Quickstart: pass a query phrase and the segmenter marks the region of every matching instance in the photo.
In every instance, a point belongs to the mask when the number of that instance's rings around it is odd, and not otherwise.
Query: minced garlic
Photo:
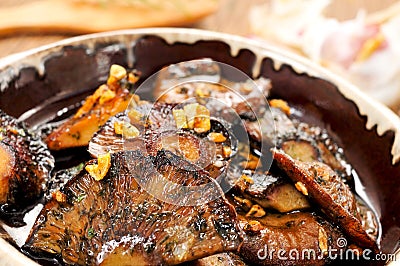
[[[115,64],[113,64],[110,68],[109,76],[112,77],[113,77],[118,80],[120,80],[126,77],[127,73],[126,69],[123,67],[119,65]]]
[[[328,244],[327,235],[326,231],[322,228],[320,226],[319,230],[318,239],[319,247],[322,253],[325,254],[328,250]]]
[[[211,128],[210,112],[206,107],[202,105],[198,105],[196,111],[196,115],[194,119],[194,131],[197,133],[203,133],[208,132]]]
[[[225,142],[226,141],[226,137],[221,133],[216,132],[212,132],[208,134],[208,138],[214,142],[217,143]]]
[[[238,196],[234,196],[234,200],[239,203],[244,210],[250,210],[253,204],[252,203],[250,200],[239,197]]]
[[[210,96],[210,92],[209,89],[208,89],[204,86],[200,86],[202,87],[198,87],[195,91],[196,96],[201,97],[206,97]]]
[[[116,94],[115,92],[109,89],[107,89],[107,91],[106,89],[100,97],[99,102],[100,106],[101,105],[115,98]]]
[[[115,88],[120,80],[126,77],[127,73],[126,69],[123,67],[119,65],[113,64],[110,68],[109,76],[107,80],[107,85],[111,87],[111,88]]]
[[[241,180],[242,178],[246,183],[253,184],[254,184],[254,182],[253,178],[248,176],[244,174],[241,176]]]
[[[140,131],[134,126],[127,122],[123,121],[116,121],[118,122],[114,122],[114,132],[117,134],[121,135],[126,138],[134,138],[140,135]]]
[[[263,227],[259,221],[253,220],[249,222],[244,226],[243,230],[249,233],[252,233],[261,231],[263,228]]]
[[[135,109],[130,109],[128,113],[128,116],[131,121],[131,122],[136,123],[138,123],[142,121],[144,116],[144,115]]]
[[[227,158],[231,156],[232,151],[231,147],[227,146],[223,146],[222,149],[222,154],[224,158]]]
[[[60,191],[59,190],[55,192],[54,191],[53,196],[57,202],[61,203],[65,203],[66,201],[66,195]]]
[[[183,114],[181,109],[173,110],[173,114],[178,128],[186,128],[193,129],[197,133],[203,133],[208,132],[211,128],[210,111],[204,106],[197,103],[194,103],[183,106]],[[184,122],[184,114],[186,119],[186,125]]]
[[[85,170],[97,181],[99,181],[103,179],[106,175],[111,165],[111,157],[110,153],[106,153],[106,154],[99,155],[97,159],[97,164],[93,164],[85,166]]]
[[[266,215],[266,213],[264,209],[260,206],[258,204],[254,204],[251,208],[249,212],[244,216],[249,217],[251,217],[260,218]]]
[[[176,123],[177,128],[179,129],[184,128],[188,128],[187,121],[186,122],[186,117],[185,113],[183,109],[173,109],[173,116]]]
[[[269,101],[270,106],[272,107],[281,109],[285,114],[289,115],[291,114],[291,110],[287,102],[283,100],[279,99],[273,99]]]
[[[128,81],[132,84],[136,83],[139,79],[140,77],[140,73],[136,72],[130,72],[128,75]]]
[[[185,105],[183,108],[186,116],[188,128],[191,129],[195,128],[194,127],[194,120],[197,114],[197,107],[200,105],[197,103],[193,103],[191,104]]]
[[[308,195],[308,191],[304,184],[302,182],[299,182],[295,183],[295,185],[296,189],[302,193],[302,194],[306,196]]]

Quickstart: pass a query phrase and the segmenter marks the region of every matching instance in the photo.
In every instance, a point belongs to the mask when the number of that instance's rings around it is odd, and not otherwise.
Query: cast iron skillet
[[[111,63],[139,69],[143,75],[143,80],[162,67],[172,63],[207,57],[234,66],[254,78],[261,76],[271,78],[273,87],[271,97],[284,99],[303,113],[301,120],[326,128],[343,149],[346,156],[359,175],[362,185],[358,186],[360,194],[365,192],[378,215],[382,226],[380,244],[384,253],[394,253],[398,248],[400,236],[400,213],[398,209],[400,201],[399,185],[400,181],[400,119],[385,107],[364,95],[356,88],[339,77],[299,57],[261,43],[235,36],[212,32],[190,29],[168,28],[153,28],[102,33],[73,38],[50,45],[5,58],[0,61],[0,108],[9,114],[28,122],[32,127],[54,119],[58,115],[67,116],[70,112],[62,113],[63,108],[72,106],[83,99],[105,80]],[[32,262],[5,241],[0,238],[0,262],[8,262],[13,265],[27,265]]]

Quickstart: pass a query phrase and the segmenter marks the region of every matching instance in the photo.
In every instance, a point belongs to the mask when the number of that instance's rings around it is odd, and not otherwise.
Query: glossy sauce
[[[52,182],[50,186],[50,192],[45,195],[36,205],[31,206],[26,214],[19,213],[10,215],[7,219],[9,224],[20,226],[21,222],[26,224],[22,227],[14,227],[3,224],[3,228],[11,237],[9,240],[11,244],[21,247],[29,233],[29,231],[33,224],[43,205],[45,198],[49,197],[50,193],[62,185],[82,168],[82,164],[91,158],[85,147],[56,152],[52,153],[56,160],[56,166],[52,173]],[[376,237],[379,243],[380,235],[380,225],[376,213],[365,194],[359,178],[354,169],[351,173],[352,179],[349,183],[357,197],[360,207],[362,217],[368,232]],[[62,120],[74,113],[80,104],[73,104],[68,107],[62,109],[53,115],[45,114],[45,106],[40,106],[40,108],[24,114],[23,119],[38,122],[32,125],[36,130],[40,130],[44,135],[48,134],[51,130],[58,126]],[[33,254],[26,254],[40,263],[44,265],[59,265],[56,259],[46,258],[38,258]],[[302,120],[303,116],[302,111],[295,110],[296,116]],[[251,153],[256,155],[261,153],[253,147]]]

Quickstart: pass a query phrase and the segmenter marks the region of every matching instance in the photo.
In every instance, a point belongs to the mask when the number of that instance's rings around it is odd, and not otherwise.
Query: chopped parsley
[[[86,196],[85,194],[82,194],[78,195],[78,196],[76,200],[78,202],[80,202],[87,197]]]
[[[95,232],[93,228],[89,228],[87,234],[89,238],[93,238],[95,236]]]

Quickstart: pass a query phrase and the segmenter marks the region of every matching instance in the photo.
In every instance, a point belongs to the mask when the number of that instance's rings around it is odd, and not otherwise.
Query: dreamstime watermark
[[[268,260],[274,261],[278,260],[283,261],[314,260],[333,260],[356,261],[381,261],[390,262],[396,260],[396,254],[388,254],[380,252],[378,253],[373,252],[371,249],[363,249],[362,251],[357,249],[346,249],[347,244],[347,240],[344,238],[338,238],[336,243],[338,248],[333,248],[329,246],[328,249],[323,252],[319,249],[318,250],[314,249],[304,248],[306,249],[278,249],[270,248],[266,245],[264,245],[264,248],[259,249],[257,253],[258,259],[263,261]]]

